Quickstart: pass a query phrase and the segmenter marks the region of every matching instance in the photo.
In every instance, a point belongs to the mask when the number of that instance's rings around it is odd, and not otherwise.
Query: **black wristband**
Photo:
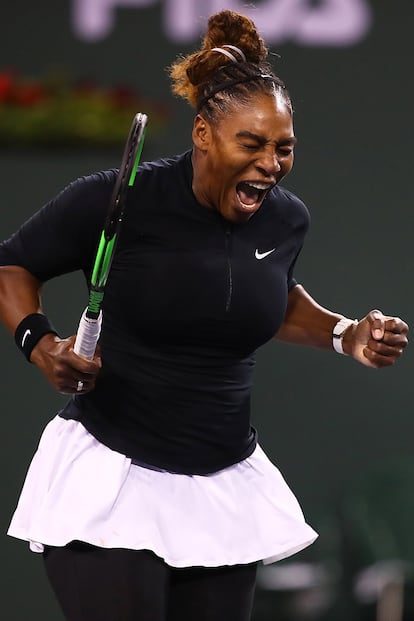
[[[58,334],[45,315],[38,313],[32,313],[25,317],[16,328],[15,335],[15,340],[16,344],[30,363],[30,356],[33,349],[41,338],[48,333]]]

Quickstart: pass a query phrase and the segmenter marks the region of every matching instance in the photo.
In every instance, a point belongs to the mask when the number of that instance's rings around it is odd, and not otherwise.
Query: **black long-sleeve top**
[[[179,156],[141,165],[128,199],[123,225],[105,291],[101,345],[103,367],[93,392],[71,398],[60,413],[62,417],[78,419],[99,441],[141,463],[180,473],[204,474],[224,468],[249,456],[257,444],[256,430],[250,424],[250,402],[256,349],[274,336],[284,319],[289,289],[294,285],[293,268],[309,224],[309,214],[302,201],[285,189],[276,186],[247,223],[230,224],[216,212],[200,205],[192,192],[191,152]],[[0,245],[0,265],[21,265],[43,282],[67,272],[83,270],[89,280],[98,241],[117,172],[113,169],[77,179],[26,222],[13,236]]]

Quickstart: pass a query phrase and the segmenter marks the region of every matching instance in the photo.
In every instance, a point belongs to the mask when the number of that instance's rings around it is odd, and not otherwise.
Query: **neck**
[[[205,207],[212,208],[212,206],[206,195],[206,189],[203,185],[203,179],[206,179],[207,177],[203,172],[204,165],[203,158],[203,153],[200,153],[198,149],[194,147],[192,151],[192,156],[191,158],[193,171],[192,188],[193,193],[198,203]]]

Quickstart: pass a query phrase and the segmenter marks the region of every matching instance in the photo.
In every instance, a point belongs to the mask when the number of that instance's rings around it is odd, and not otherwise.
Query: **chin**
[[[258,212],[262,205],[264,201],[260,201],[260,202],[250,206],[246,206],[238,201],[237,206],[233,209],[234,213],[236,213],[238,218],[245,221],[251,218],[254,214]]]
[[[225,218],[230,221],[238,223],[246,222],[255,214],[257,210],[256,210],[252,212],[250,211],[248,212],[238,209],[232,211],[230,215],[229,213]]]

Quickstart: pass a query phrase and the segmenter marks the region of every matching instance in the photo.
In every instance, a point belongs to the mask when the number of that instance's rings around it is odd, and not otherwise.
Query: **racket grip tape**
[[[91,360],[93,359],[97,343],[100,335],[102,320],[102,310],[97,319],[87,317],[86,313],[87,309],[86,308],[81,317],[79,324],[74,346],[75,353],[88,359]]]

